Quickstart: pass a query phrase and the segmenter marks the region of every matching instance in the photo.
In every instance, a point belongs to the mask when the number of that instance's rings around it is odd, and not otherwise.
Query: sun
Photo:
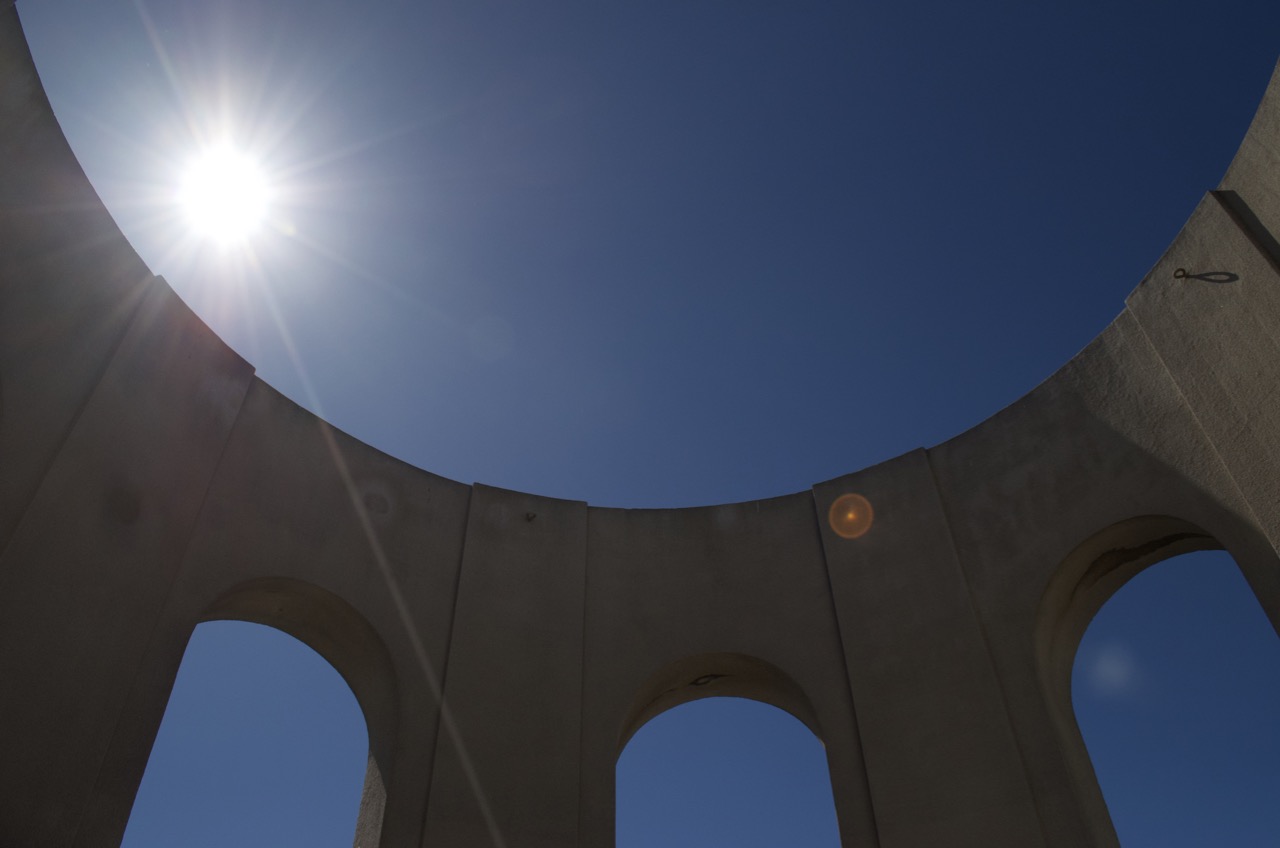
[[[270,185],[261,167],[251,156],[229,145],[209,149],[192,159],[182,175],[178,192],[178,202],[194,234],[225,246],[243,242],[260,230],[266,218],[271,198]]]

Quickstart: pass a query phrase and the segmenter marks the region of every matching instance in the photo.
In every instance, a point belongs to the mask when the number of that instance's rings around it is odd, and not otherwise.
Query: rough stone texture
[[[1116,320],[1086,349],[1026,397],[955,439],[786,497],[693,510],[617,510],[452,482],[400,463],[335,430],[264,385],[144,266],[111,222],[68,149],[41,90],[13,8],[0,3],[0,682],[0,846],[96,846],[118,844],[188,638],[199,621],[230,618],[271,624],[316,648],[349,682],[368,720],[371,757],[356,842],[363,846],[611,846],[616,757],[633,732],[656,713],[699,697],[739,694],[792,712],[825,742],[842,837],[847,846],[1115,846],[1115,837],[1070,707],[1069,682],[1073,652],[1093,612],[1138,570],[1178,552],[1222,546],[1232,553],[1274,623],[1280,618],[1280,116],[1279,74],[1219,189],[1207,195]],[[866,496],[876,511],[869,533],[849,540],[827,526],[829,505],[846,492]]]

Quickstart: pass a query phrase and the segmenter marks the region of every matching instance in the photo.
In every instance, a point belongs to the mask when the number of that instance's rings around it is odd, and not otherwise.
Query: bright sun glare
[[[183,176],[179,190],[178,200],[193,231],[200,236],[224,244],[240,242],[253,235],[261,226],[266,216],[270,198],[270,189],[262,170],[251,157],[230,147],[210,149],[192,161]]]

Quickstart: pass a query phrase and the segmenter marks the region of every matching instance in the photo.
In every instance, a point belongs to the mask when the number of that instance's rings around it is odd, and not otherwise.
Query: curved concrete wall
[[[1280,82],[1274,80],[1234,163],[1108,328],[1078,356],[1026,397],[955,439],[781,498],[695,509],[621,511],[447,480],[396,461],[330,427],[263,384],[136,257],[85,180],[45,100],[12,7],[0,13],[0,674],[0,845],[95,846],[118,843],[188,637],[198,621],[228,617],[271,624],[311,644],[346,677],[370,726],[370,767],[357,844],[374,846],[528,846],[611,846],[615,763],[624,742],[646,718],[685,701],[718,694],[747,695],[792,711],[825,741],[844,845],[888,848],[1115,845],[1115,838],[1070,709],[1068,679],[1076,642],[1095,609],[1138,569],[1176,552],[1215,545],[1230,549],[1274,623],[1280,623],[1280,248]],[[849,540],[827,523],[832,501],[851,491],[869,499],[877,516],[869,533]]]

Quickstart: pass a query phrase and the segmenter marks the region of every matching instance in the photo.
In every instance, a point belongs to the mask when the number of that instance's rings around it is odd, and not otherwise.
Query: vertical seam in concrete
[[[930,449],[922,449],[933,491],[942,519],[954,565],[959,574],[993,679],[996,684],[1004,714],[1005,724],[1014,745],[1023,773],[1024,780],[1037,820],[1044,845],[1052,844],[1032,779],[1027,756],[1014,724],[1007,691],[1003,678],[998,672],[987,629],[980,614],[970,580],[964,567],[954,535],[953,524],[936,472]]]
[[[427,765],[426,788],[418,837],[419,844],[426,836],[430,811],[430,803],[436,767],[440,754],[442,731],[446,726],[446,713],[445,688],[457,618],[459,599],[465,561],[476,483],[467,487],[466,517],[463,523],[462,536],[455,575],[452,600],[441,665],[435,680],[428,680],[428,685],[434,689],[437,705],[431,760]]]
[[[1263,525],[1232,470],[1219,450],[1215,442],[1204,427],[1199,415],[1187,397],[1176,375],[1172,372],[1163,356],[1148,334],[1138,314],[1126,306],[1125,313],[1130,315],[1143,340],[1149,348],[1177,393],[1180,402],[1190,416],[1196,427],[1243,504],[1254,527],[1260,531],[1275,551],[1280,552],[1275,540]]]
[[[592,511],[589,505],[584,505],[583,564],[581,623],[578,731],[579,740],[578,745],[577,825],[573,844],[581,848],[584,813],[583,790],[586,783],[584,774],[586,710],[587,640],[588,594],[591,566],[590,542],[591,536],[590,530]],[[614,827],[616,833],[616,821]]]
[[[443,653],[442,666],[437,677],[437,700],[443,705],[444,695],[455,627],[457,620],[457,613],[464,568],[473,506],[474,502],[475,483],[467,489],[466,518],[463,525],[451,606],[449,624]]]
[[[156,291],[158,278],[153,275],[148,282],[148,289],[137,296],[137,302],[133,305],[128,318],[123,324],[90,387],[84,394],[58,440],[57,445],[26,502],[19,517],[0,549],[0,561],[4,558],[10,544],[25,520],[45,481],[51,468],[55,465],[70,437],[115,360],[123,343],[136,323],[143,304]]]
[[[849,698],[850,714],[854,735],[858,744],[858,760],[861,766],[865,791],[865,807],[871,820],[870,824],[876,839],[876,848],[881,844],[880,836],[871,784],[871,776],[866,762],[865,749],[857,713],[856,698],[853,689],[845,643],[832,580],[826,545],[823,538],[821,512],[818,505],[817,494],[811,486],[810,490],[813,524],[823,562],[823,570],[826,583],[829,607],[835,628],[842,670]],[[822,740],[825,747],[826,741]]]
[[[235,416],[219,449],[217,458],[206,480],[199,507],[193,516],[182,551],[169,577],[168,584],[156,615],[152,621],[141,657],[131,676],[131,681],[126,693],[125,708],[137,690],[137,681],[147,656],[154,643],[155,635],[168,608],[176,582],[190,553],[192,541],[206,507],[214,481],[218,478],[227,449],[241,421],[244,402],[253,383],[255,371],[250,365],[248,376],[236,407]],[[92,793],[96,793],[100,782],[102,769],[115,744],[123,715],[118,714],[112,728],[109,739],[95,770]],[[81,830],[84,823],[83,808],[72,835],[72,845],[79,844]]]

